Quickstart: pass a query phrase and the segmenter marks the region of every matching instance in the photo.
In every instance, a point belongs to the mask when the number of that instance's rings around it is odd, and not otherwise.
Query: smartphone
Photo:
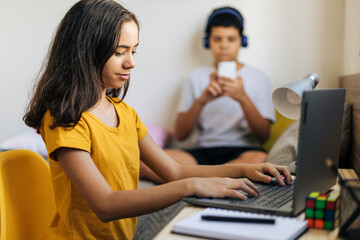
[[[219,76],[227,77],[232,79],[236,79],[237,72],[236,67],[237,69],[237,65],[235,61],[225,61],[223,62],[219,62],[218,67],[218,72]]]

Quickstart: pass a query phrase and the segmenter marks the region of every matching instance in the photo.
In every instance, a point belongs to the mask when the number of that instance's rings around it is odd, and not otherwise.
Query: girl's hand
[[[267,163],[264,163],[260,164],[247,164],[247,166],[244,166],[243,171],[244,175],[252,180],[256,181],[260,181],[268,183],[271,181],[272,177],[265,174],[269,174],[275,177],[276,179],[280,184],[280,185],[284,186],[285,184],[281,177],[281,173],[284,177],[285,181],[287,184],[291,184],[291,175],[289,171],[287,166],[273,165],[275,164]]]
[[[212,197],[217,198],[232,197],[241,199],[246,201],[247,197],[241,193],[237,190],[241,190],[254,196],[258,196],[259,192],[255,186],[251,181],[246,178],[235,179],[231,178],[217,178],[214,177],[210,178],[189,178],[190,182],[192,188],[193,187],[193,195],[200,197]]]

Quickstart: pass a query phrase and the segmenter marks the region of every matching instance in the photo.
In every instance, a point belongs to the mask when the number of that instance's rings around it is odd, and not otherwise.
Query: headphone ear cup
[[[203,44],[204,48],[209,49],[210,45],[209,44],[209,39],[208,36],[204,37],[203,42]]]
[[[241,39],[241,43],[242,47],[247,47],[248,43],[247,36],[242,36]]]

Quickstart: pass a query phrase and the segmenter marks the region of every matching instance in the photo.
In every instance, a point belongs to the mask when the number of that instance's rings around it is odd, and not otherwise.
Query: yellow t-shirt
[[[129,190],[137,189],[139,176],[139,162],[140,156],[138,142],[147,134],[147,129],[141,121],[133,108],[123,102],[119,103],[113,102],[119,119],[119,124],[117,128],[113,128],[106,125],[87,110],[83,113],[79,122],[74,128],[69,128],[57,127],[54,129],[49,129],[54,120],[49,111],[45,112],[40,130],[41,135],[46,144],[49,157],[50,170],[56,198],[57,213],[49,229],[43,239],[132,239],[136,231],[136,218],[130,218],[117,220],[106,223],[101,222],[93,212],[77,190],[72,184],[58,162],[52,158],[52,153],[57,149],[61,147],[66,147],[84,150],[90,153],[93,161],[107,182],[114,191]]]

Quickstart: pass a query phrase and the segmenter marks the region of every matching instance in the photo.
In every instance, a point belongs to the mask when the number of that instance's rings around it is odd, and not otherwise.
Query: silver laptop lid
[[[336,182],[336,177],[330,168],[327,167],[325,161],[328,158],[333,161],[334,167],[338,167],[341,139],[341,132],[343,116],[345,93],[345,89],[326,89],[322,90],[316,90],[304,92],[303,97],[299,137],[296,174],[295,191],[295,198],[293,204],[293,214],[297,215],[300,211],[304,209],[306,196],[313,191],[324,192],[329,190]]]

